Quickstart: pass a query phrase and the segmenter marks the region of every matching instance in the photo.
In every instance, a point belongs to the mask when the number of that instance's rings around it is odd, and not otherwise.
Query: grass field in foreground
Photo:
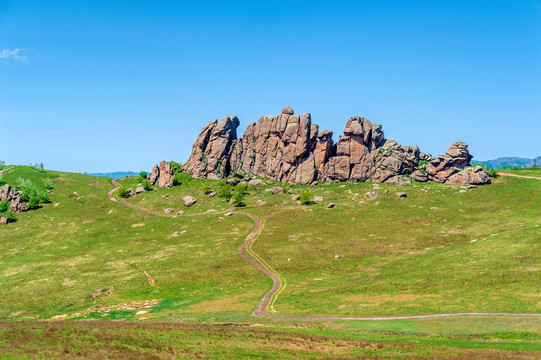
[[[161,212],[167,207],[190,214],[206,212],[206,216],[165,218],[146,215],[113,203],[105,196],[111,188],[110,179],[50,171],[38,172],[31,167],[17,166],[2,178],[13,185],[19,177],[28,178],[41,187],[49,177],[55,186],[50,195],[52,203],[18,216],[17,222],[0,228],[0,320],[75,319],[155,320],[188,323],[247,323],[282,332],[296,331],[373,341],[411,344],[412,353],[457,355],[465,349],[493,349],[524,357],[518,350],[541,350],[541,318],[525,317],[471,316],[451,318],[359,322],[351,321],[300,321],[254,318],[250,315],[272,282],[237,256],[235,251],[254,225],[246,216],[214,214],[230,207],[221,197],[209,198],[202,190],[205,183],[216,191],[219,182],[192,179],[178,187],[147,192],[129,198],[126,202]],[[540,312],[540,183],[536,180],[500,177],[491,185],[469,190],[440,184],[416,184],[404,188],[372,183],[307,186],[284,185],[287,195],[272,195],[264,190],[276,184],[248,188],[245,209],[264,220],[264,229],[252,248],[284,278],[287,285],[273,306],[277,313],[320,315],[384,315],[458,311]],[[25,354],[18,358],[36,358],[31,349],[56,352],[70,335],[80,340],[83,348],[94,340],[79,325],[50,325],[31,322],[12,326],[54,333],[54,341],[16,342],[18,330],[5,327],[0,341],[6,354]],[[103,339],[118,333],[126,340],[117,346],[124,351],[143,351],[142,341],[149,333],[164,341],[155,325],[129,325],[109,328]],[[204,356],[218,357],[217,348],[231,345],[214,342],[172,343],[174,349],[199,349]],[[307,190],[324,197],[324,202],[301,207],[291,196]],[[254,346],[245,336],[235,343],[249,358]],[[184,195],[194,195],[199,202],[187,209],[180,202]],[[282,357],[317,356],[318,352],[299,353],[294,350],[281,352]],[[279,339],[292,339],[286,350],[300,345],[304,340],[279,333]],[[400,358],[404,354],[386,348],[374,354]],[[364,200],[363,193],[375,189],[381,196],[375,201]],[[136,177],[118,181],[129,188],[137,184]],[[265,354],[266,345],[263,341],[254,354]],[[394,192],[405,191],[409,197],[399,200]],[[158,300],[150,308],[140,308],[148,300]],[[143,271],[151,275],[157,284],[150,285]],[[338,204],[333,210],[324,208],[330,201]],[[373,353],[363,353],[339,353],[345,356]],[[489,353],[504,358],[510,354]]]
[[[415,341],[395,335],[382,335],[378,337],[388,337],[387,341],[364,340],[362,336],[329,331],[285,329],[272,330],[255,327],[238,327],[199,325],[189,325],[166,323],[128,323],[101,321],[102,322],[5,323],[0,326],[0,352],[4,359],[27,359],[44,358],[67,359],[197,359],[265,358],[269,359],[318,358],[333,358],[356,359],[360,357],[374,359],[404,358],[413,359],[485,359],[489,358],[506,359],[535,359],[540,353],[526,350],[513,351],[477,348],[467,349],[442,344],[438,339],[424,339]]]

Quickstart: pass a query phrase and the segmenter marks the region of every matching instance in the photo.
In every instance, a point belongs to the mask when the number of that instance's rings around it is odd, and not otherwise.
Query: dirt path
[[[262,227],[260,219],[251,213],[246,212],[234,211],[235,214],[243,215],[251,218],[254,222],[254,228],[248,235],[237,251],[238,255],[254,267],[269,277],[273,280],[273,287],[263,298],[260,302],[257,308],[251,316],[286,319],[311,320],[348,320],[377,321],[407,319],[446,317],[469,315],[487,315],[510,316],[541,316],[541,313],[509,313],[487,312],[465,312],[417,315],[377,316],[366,317],[352,316],[336,316],[282,315],[270,313],[266,310],[273,299],[283,288],[283,280],[256,254],[250,250],[251,255],[259,259],[259,262],[246,255],[245,251],[249,250],[249,246],[258,236]],[[118,200],[113,196],[118,186],[113,178],[112,183],[114,187],[107,195],[110,200],[120,205],[151,215],[166,217],[187,216],[212,215],[208,213],[175,215],[162,214],[151,211],[128,204]],[[509,174],[513,177],[518,175]],[[232,211],[230,209],[223,212]],[[214,214],[219,214],[219,212],[215,212]]]
[[[499,175],[504,176],[518,177],[521,178],[534,179],[541,180],[541,177],[530,176],[522,175],[515,174],[502,172],[498,172]]]

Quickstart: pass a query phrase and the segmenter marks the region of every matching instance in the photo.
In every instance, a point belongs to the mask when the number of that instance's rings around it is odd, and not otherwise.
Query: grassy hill
[[[253,227],[253,220],[239,214],[225,216],[221,213],[231,207],[220,196],[208,197],[205,192],[220,189],[219,181],[185,178],[181,186],[142,193],[125,200],[129,204],[162,213],[168,208],[201,216],[156,217],[111,203],[106,194],[112,187],[109,178],[49,171],[39,172],[32,167],[16,166],[2,178],[14,186],[20,176],[40,185],[52,179],[51,205],[19,215],[17,222],[0,228],[0,320],[9,321],[0,331],[0,354],[33,358],[32,349],[39,348],[48,356],[71,358],[61,352],[67,334],[77,334],[80,352],[89,350],[93,341],[105,342],[108,336],[125,339],[118,346],[118,356],[149,355],[170,359],[172,353],[141,345],[142,339],[152,335],[152,342],[184,354],[188,358],[197,356],[230,357],[228,347],[234,347],[247,356],[316,357],[327,354],[339,341],[344,344],[337,356],[438,356],[524,358],[539,356],[541,349],[541,322],[539,317],[463,316],[450,318],[373,321],[364,322],[337,320],[301,321],[251,317],[261,298],[272,286],[271,280],[240,258],[235,252]],[[245,210],[259,216],[264,227],[251,249],[279,274],[285,285],[271,308],[276,314],[365,316],[457,312],[541,312],[540,250],[541,184],[538,180],[500,177],[492,185],[470,189],[430,183],[404,187],[367,183],[338,184],[311,186],[285,185],[286,195],[274,195],[264,190],[277,184],[248,188]],[[307,190],[325,200],[304,207],[291,198]],[[189,336],[177,341],[161,341],[165,329]],[[62,322],[38,323],[27,320],[82,320],[97,319],[97,323]],[[199,199],[195,206],[185,208],[180,199],[189,194]],[[124,187],[134,187],[139,182],[134,176],[119,180]],[[380,194],[376,201],[365,200],[362,195],[371,189]],[[13,347],[16,336],[27,336],[34,340]],[[306,335],[313,338],[314,348],[299,347]],[[220,323],[244,323],[241,328],[224,328]],[[371,346],[359,347],[348,341],[372,341]],[[105,320],[138,320],[140,324],[109,322]],[[397,198],[396,191],[407,191],[408,198]],[[35,337],[36,332],[56,335],[49,338]],[[390,344],[408,344],[404,351]],[[333,210],[325,207],[331,201],[338,205]],[[210,326],[186,328],[190,323]],[[76,354],[77,349],[70,348],[67,354]]]

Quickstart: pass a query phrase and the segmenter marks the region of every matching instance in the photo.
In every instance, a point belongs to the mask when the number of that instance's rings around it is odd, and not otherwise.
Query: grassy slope
[[[509,311],[540,312],[539,249],[539,223],[540,184],[534,180],[498,178],[493,185],[461,193],[449,186],[437,184],[420,184],[401,189],[382,184],[379,203],[359,201],[372,184],[356,184],[309,187],[290,186],[288,195],[274,196],[262,190],[270,186],[251,189],[247,197],[248,209],[264,220],[264,231],[252,248],[283,275],[288,285],[274,306],[279,313],[360,315],[457,311]],[[88,318],[121,319],[171,319],[186,322],[255,322],[280,329],[292,323],[284,320],[256,319],[249,316],[262,296],[270,287],[271,281],[242,261],[234,252],[252,227],[250,219],[236,215],[219,222],[220,215],[211,214],[201,217],[157,218],[112,204],[105,196],[111,186],[107,179],[53,172],[39,173],[29,167],[17,167],[3,179],[12,185],[20,175],[39,183],[48,176],[54,180],[52,203],[39,210],[19,215],[18,222],[0,229],[0,319],[46,319],[65,314],[70,318]],[[367,322],[324,321],[308,324],[307,331],[330,331],[333,336],[343,337],[351,333],[363,339],[456,347],[540,350],[541,328],[538,318],[461,317],[457,318]],[[130,203],[159,211],[170,207],[190,214],[230,208],[219,197],[209,198],[201,192],[203,181],[195,179],[179,187],[144,193],[128,199]],[[138,310],[86,311],[92,308],[158,298],[161,302],[144,315],[136,315]],[[301,207],[290,197],[306,188],[325,198],[324,204]],[[187,210],[181,205],[181,197],[194,194],[200,201]],[[397,199],[393,193],[397,190],[408,191],[408,199]],[[149,286],[142,270],[151,274],[158,285]],[[128,187],[136,184],[135,177],[119,181]],[[323,207],[331,200],[339,206],[329,211]],[[399,335],[395,332],[422,333],[423,337]],[[265,200],[265,205],[254,205],[257,199]],[[212,188],[217,188],[217,182],[208,181]]]

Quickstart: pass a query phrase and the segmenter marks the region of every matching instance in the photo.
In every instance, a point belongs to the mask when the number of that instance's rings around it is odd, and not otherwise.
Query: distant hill
[[[126,172],[119,172],[99,173],[90,173],[88,174],[92,176],[107,177],[114,178],[116,179],[128,176],[137,176],[140,174],[137,172],[128,171]]]
[[[474,162],[476,163],[485,165],[492,169],[495,168],[500,168],[505,166],[518,167],[530,167],[534,165],[541,165],[541,155],[533,159],[517,157],[501,157],[493,160],[479,161]]]

